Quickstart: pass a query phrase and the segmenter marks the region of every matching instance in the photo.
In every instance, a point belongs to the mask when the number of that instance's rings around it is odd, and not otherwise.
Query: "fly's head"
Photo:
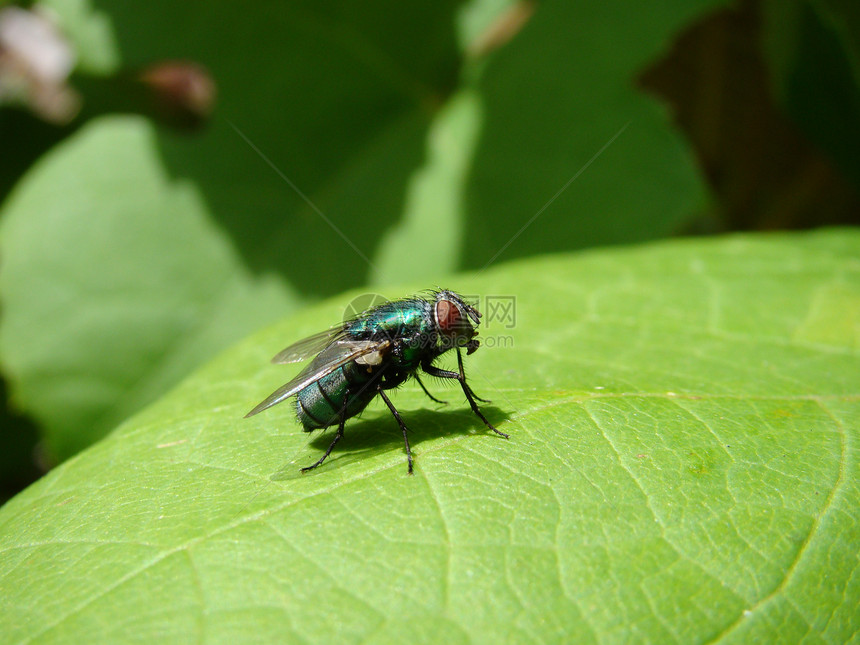
[[[440,343],[445,350],[455,347],[465,347],[468,355],[476,351],[480,344],[476,337],[481,315],[476,309],[464,301],[462,297],[450,290],[442,290],[436,293],[433,310],[434,322]]]

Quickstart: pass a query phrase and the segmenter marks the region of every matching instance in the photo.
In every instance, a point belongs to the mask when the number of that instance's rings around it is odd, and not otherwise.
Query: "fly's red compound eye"
[[[462,317],[459,309],[456,304],[448,300],[438,300],[435,306],[435,313],[437,324],[441,331],[450,333],[455,331],[462,326]]]

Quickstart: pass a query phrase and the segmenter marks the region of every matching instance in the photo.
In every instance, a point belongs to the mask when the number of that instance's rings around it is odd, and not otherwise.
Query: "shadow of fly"
[[[305,473],[321,465],[342,437],[346,420],[361,413],[375,396],[380,395],[402,430],[408,462],[408,474],[413,473],[413,462],[406,424],[386,393],[413,377],[429,398],[438,403],[444,403],[430,394],[420,379],[419,370],[432,376],[458,381],[472,410],[491,431],[507,439],[508,435],[495,428],[479,409],[476,401],[490,402],[477,396],[466,381],[463,364],[462,349],[469,355],[475,352],[480,344],[476,337],[481,314],[458,294],[448,290],[439,290],[420,296],[387,302],[369,309],[337,326],[290,345],[271,360],[277,365],[298,362],[315,357],[297,376],[274,392],[245,416],[250,417],[295,395],[297,415],[306,432],[338,425],[336,435],[323,456],[317,462],[300,470]],[[456,349],[459,370],[455,372],[435,367],[432,362],[451,349]]]

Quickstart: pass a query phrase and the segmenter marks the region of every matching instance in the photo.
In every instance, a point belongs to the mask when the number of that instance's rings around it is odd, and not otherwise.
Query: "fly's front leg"
[[[464,366],[463,367],[462,355],[460,350],[458,347],[457,353],[460,381],[469,392],[476,399],[482,402],[487,403],[491,403],[491,401],[477,396],[468,384],[465,379]]]
[[[497,434],[509,440],[509,435],[505,434],[494,427],[486,418],[480,410],[475,400],[475,396],[466,381],[461,357],[459,348],[457,349],[458,355],[459,373],[438,368],[427,362],[422,364],[422,370],[433,376],[458,380],[461,386],[473,412],[482,420],[487,427]]]
[[[407,434],[408,430],[399,413],[383,390],[388,388],[384,388],[381,384],[376,387],[379,394],[388,407],[398,423],[402,431],[404,441],[407,454],[408,464],[408,474],[413,474],[413,462],[411,450]]]

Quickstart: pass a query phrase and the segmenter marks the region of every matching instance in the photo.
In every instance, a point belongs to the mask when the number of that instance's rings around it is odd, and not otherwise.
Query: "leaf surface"
[[[431,391],[452,403],[438,409],[411,383],[397,391],[393,400],[410,428],[417,472],[409,478],[399,432],[381,402],[347,424],[346,435],[324,466],[303,477],[296,471],[322,454],[332,433],[305,435],[286,404],[244,421],[241,415],[295,372],[266,362],[280,348],[337,320],[350,293],[292,317],[224,353],[96,445],[65,463],[0,509],[0,619],[7,642],[131,642],[159,640],[397,642],[615,642],[845,642],[860,629],[858,429],[860,421],[860,233],[846,230],[803,235],[691,240],[522,261],[448,279],[446,286],[481,296],[483,347],[466,360],[473,389],[494,402],[482,408],[511,441],[488,434],[454,389],[429,381]],[[506,316],[503,296],[515,296],[515,322]],[[404,286],[387,294],[398,297],[413,290]]]

